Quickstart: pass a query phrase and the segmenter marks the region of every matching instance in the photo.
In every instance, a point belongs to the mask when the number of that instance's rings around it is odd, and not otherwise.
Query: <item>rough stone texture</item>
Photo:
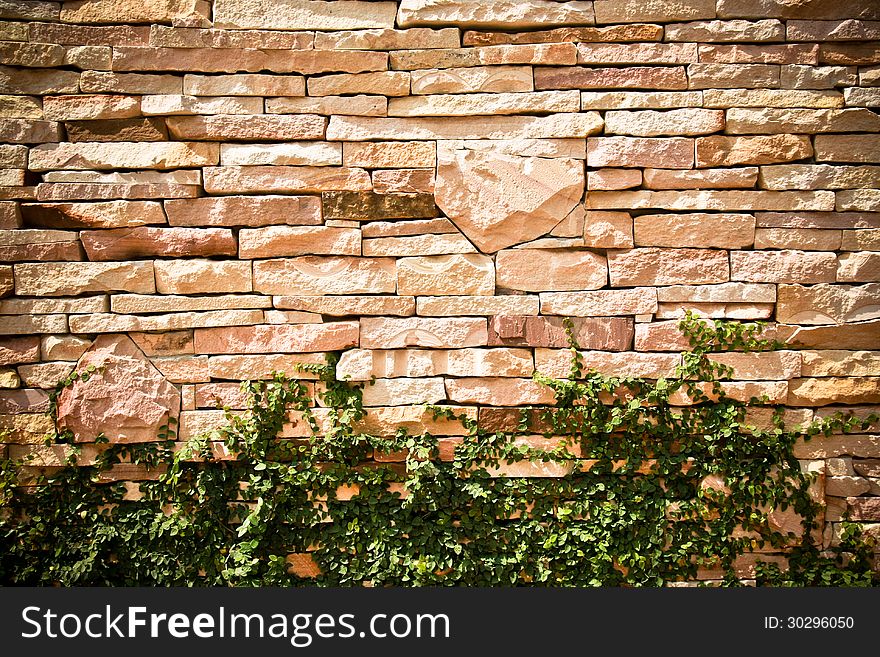
[[[394,293],[396,289],[396,267],[394,259],[386,258],[326,257],[304,256],[295,258],[260,261],[254,262],[254,290],[263,294],[284,295],[305,295]]]
[[[171,143],[89,143],[84,143],[66,143],[38,146],[31,150],[29,160],[29,169],[36,171],[45,171],[63,169],[89,170],[94,169],[106,170],[115,168],[138,169],[172,169],[186,167],[211,166],[219,162],[219,147],[214,144],[208,144],[177,142]]]
[[[153,266],[151,262],[133,263],[26,263],[14,265],[16,294],[30,296],[58,296],[75,295],[87,292],[99,292],[118,291],[150,294],[156,291],[153,275]]]
[[[754,241],[755,227],[755,220],[753,216],[745,214],[709,214],[693,213],[687,214],[640,215],[634,218],[634,241],[636,246],[689,247],[720,248],[733,249],[751,246]]]
[[[266,195],[256,197],[238,196],[166,201],[164,207],[170,226],[259,226],[279,224],[298,225],[315,225],[321,223],[321,201],[315,197],[281,196]]]
[[[718,136],[698,138],[696,142],[696,162],[698,167],[702,167],[769,164],[803,159],[812,155],[813,151],[808,137],[799,135],[780,134],[770,136],[736,137]]]
[[[229,328],[212,328],[196,329],[194,335],[195,353],[202,354],[306,353],[338,350],[356,346],[358,339],[358,324],[354,322],[337,322],[339,323],[287,325],[263,325]]]
[[[532,292],[551,291],[584,290],[598,289],[606,284],[607,279],[605,258],[589,251],[562,251],[533,249],[502,250],[496,255],[497,284],[499,288]]]
[[[425,256],[402,258],[397,263],[397,293],[404,295],[493,295],[495,288],[495,270],[491,258],[476,254],[457,254],[453,255]]]
[[[98,368],[87,381],[78,380],[70,387],[63,390],[58,400],[58,429],[71,431],[76,442],[91,442],[101,433],[112,442],[148,442],[156,439],[161,427],[179,413],[180,399],[179,392],[156,369],[127,336],[107,335],[98,338],[79,360],[77,370],[83,371],[90,366]]]
[[[650,285],[670,285],[692,283],[721,283],[730,280],[730,272],[726,253],[705,249],[667,249],[646,248],[608,252],[608,262],[611,287]]]
[[[222,229],[215,229],[139,227],[96,231],[84,231],[79,235],[89,260],[121,260],[150,256],[173,257],[206,256],[227,256],[236,254],[236,241],[231,231]]]
[[[730,257],[731,279],[740,281],[780,283],[827,283],[836,281],[837,259],[833,253],[821,252],[809,252],[790,250],[775,251],[731,252]]]
[[[252,0],[217,0],[214,4],[214,26],[222,28],[294,30],[339,30],[373,28],[394,28],[396,2],[367,2],[347,1],[343,4],[332,2],[317,2],[305,0],[282,0],[273,4],[270,12],[263,3]]]
[[[582,198],[584,184],[584,174],[580,163],[574,160],[524,157],[497,153],[458,149],[439,153],[436,189],[437,204],[456,225],[481,251],[490,253],[515,244],[528,241],[548,232],[566,216]]]
[[[213,292],[250,292],[252,288],[250,263],[193,259],[191,260],[158,260],[154,263],[156,282],[156,291],[160,294],[193,294]]]

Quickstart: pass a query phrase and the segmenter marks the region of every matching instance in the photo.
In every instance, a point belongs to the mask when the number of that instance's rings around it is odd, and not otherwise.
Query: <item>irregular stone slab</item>
[[[844,99],[838,91],[821,91],[792,89],[707,89],[703,93],[705,107],[732,108],[756,107],[767,108],[838,108],[844,106]],[[797,67],[785,67],[786,70]]]
[[[22,204],[21,209],[23,220],[29,225],[56,228],[112,228],[131,227],[152,224],[164,224],[166,220],[160,203],[143,201],[111,201],[94,203],[62,203]]]
[[[388,107],[388,115],[405,117],[420,116],[454,116],[536,114],[551,112],[577,112],[580,108],[580,99],[577,91],[547,91],[527,93],[480,93],[444,95],[408,96],[404,98],[391,98]]]
[[[602,288],[607,282],[607,269],[605,257],[589,251],[563,251],[535,249],[516,249],[499,251],[496,257],[497,285],[502,288],[535,292],[552,291],[587,290]]]
[[[371,258],[303,256],[301,257],[254,262],[254,290],[263,294],[284,295],[368,294],[396,293],[396,267],[394,258]]]
[[[704,249],[673,249],[641,248],[636,249],[608,252],[608,263],[611,283],[612,287],[624,287],[646,285],[702,284],[727,282],[730,278],[727,252]]]
[[[259,197],[245,196],[235,196],[165,201],[165,208],[171,226],[245,226],[252,227],[281,224],[296,225],[317,225],[321,223],[321,202],[319,198],[311,196],[284,196],[264,195]]]
[[[267,50],[298,50],[314,48],[315,34],[311,32],[291,32],[277,31],[200,29],[174,26],[170,27],[155,24],[150,26],[148,43],[113,44],[117,45],[149,45],[155,47],[194,48],[252,49]]]
[[[99,71],[84,71],[81,76],[79,90],[85,93],[95,92],[129,94],[183,94],[183,78],[173,75],[162,75],[131,73],[122,73]],[[77,89],[67,90],[76,94]]]
[[[220,157],[220,163],[224,166],[283,165],[330,166],[342,165],[342,146],[338,144],[319,142],[294,142],[278,144],[221,144]]]
[[[439,219],[447,224],[451,230],[447,230],[447,234],[420,234],[407,236],[378,238],[363,241],[363,256],[424,256],[466,253],[475,253],[477,249],[445,219]]]
[[[24,296],[62,296],[75,295],[87,292],[98,292],[117,291],[150,294],[156,292],[153,274],[152,262],[125,262],[123,263],[24,263],[15,265],[16,294]]]
[[[574,317],[586,317],[649,314],[657,313],[657,289],[643,287],[623,290],[606,290],[567,292],[544,292],[540,293],[541,314]]]
[[[698,167],[749,165],[760,165],[804,159],[811,156],[813,152],[809,137],[804,135],[776,134],[767,136],[734,137],[722,136],[701,137],[696,140],[696,163]]]
[[[876,22],[870,22],[853,19],[838,21],[798,20],[786,21],[786,33],[788,41],[863,41],[880,40],[880,25]]]
[[[730,263],[731,279],[738,281],[777,283],[827,283],[836,281],[837,269],[837,259],[834,253],[787,250],[779,251],[758,251],[746,252],[734,251],[730,253]]]
[[[358,74],[342,74],[313,77],[308,80],[308,92],[310,96],[327,96],[362,93],[375,94],[386,96],[405,96],[409,94],[410,88],[410,76],[409,72],[389,71],[382,71]]]
[[[5,366],[23,363],[35,362],[40,360],[40,339],[34,336],[20,337],[0,338],[0,365]]]
[[[306,115],[212,115],[202,116],[169,117],[166,121],[170,135],[177,139],[218,140],[323,140],[327,119],[320,116]]]
[[[534,70],[535,89],[541,90],[554,89],[586,89],[625,88],[671,90],[683,90],[688,88],[688,78],[684,66],[670,67],[637,67],[633,66],[620,68],[603,67],[599,68],[575,67],[539,67]],[[700,65],[692,63],[689,68]]]
[[[31,149],[29,160],[29,168],[34,171],[45,171],[63,169],[85,170],[92,169],[104,170],[117,168],[144,169],[172,169],[216,165],[219,160],[219,144],[175,142],[148,143],[126,142],[105,143],[101,142],[73,143],[45,144]]]
[[[757,167],[689,170],[651,169],[644,169],[644,186],[649,189],[663,190],[672,189],[717,189],[754,188],[758,178],[759,171]]]
[[[871,282],[880,281],[880,253],[872,252],[859,252],[857,253],[844,253],[839,256],[837,279],[838,282]]]
[[[179,259],[177,260],[156,260],[155,267],[156,291],[161,294],[199,294],[223,292],[252,292],[251,262],[219,261],[203,259]]]
[[[731,134],[761,134],[790,133],[807,134],[832,132],[836,133],[849,132],[880,132],[880,117],[870,110],[861,108],[841,109],[813,109],[791,108],[784,109],[770,108],[759,109],[743,108],[732,108],[727,111],[727,132]]]
[[[693,22],[669,24],[665,26],[664,38],[668,41],[679,42],[747,42],[784,41],[786,37],[786,26],[781,21],[773,19],[766,19],[757,21],[737,20],[729,20],[697,21]]]
[[[815,142],[816,162],[826,161],[851,163],[880,163],[880,134],[860,134],[858,135],[816,135]]]
[[[337,50],[390,50],[438,48],[456,48],[460,47],[459,31],[455,28],[430,29],[426,28],[415,28],[402,30],[388,29],[376,29],[352,31],[318,32],[315,36],[314,48],[318,49]]]
[[[39,95],[77,93],[79,89],[79,73],[71,71],[44,69],[24,70],[0,65],[0,93]]]
[[[764,18],[770,16],[783,19],[831,20],[857,18],[869,20],[880,20],[880,8],[871,0],[849,0],[845,3],[832,0],[797,0],[782,2],[775,0],[718,0],[717,12],[719,18]]]
[[[693,43],[686,44],[678,43],[641,43],[633,44],[606,43],[602,44],[578,44],[578,63],[596,66],[609,66],[625,64],[683,64],[698,62],[698,53],[697,44]]]
[[[873,351],[822,350],[820,351],[799,351],[803,359],[802,375],[806,377],[849,376],[880,376],[880,354]]]
[[[701,190],[684,195],[679,192],[638,190],[614,192],[592,192],[587,195],[586,206],[590,209],[624,209],[708,210],[727,211],[833,211],[833,192],[827,190],[810,192],[787,192],[740,190]]]
[[[476,46],[506,44],[550,43],[573,42],[583,43],[596,42],[658,41],[663,39],[663,28],[658,25],[615,25],[603,27],[567,27],[545,30],[521,32],[517,33],[466,31],[462,39],[462,46]]]
[[[446,391],[448,399],[458,403],[481,404],[495,407],[500,406],[548,405],[555,403],[555,395],[551,389],[530,379],[491,377],[475,378],[446,379]],[[523,476],[519,473],[509,474],[505,476]],[[559,474],[550,474],[546,476],[562,476]]]
[[[402,27],[455,25],[468,28],[498,28],[506,30],[525,29],[545,26],[549,24],[568,25],[594,25],[592,2],[548,2],[541,0],[478,2],[455,0],[402,0],[397,15],[398,24]]]
[[[590,211],[584,213],[583,236],[584,246],[594,248],[633,248],[633,220],[630,214],[626,212],[602,212]]]
[[[143,118],[141,119],[122,119],[74,122],[66,122],[67,142],[132,142],[167,141],[168,135],[164,122],[159,119]]]
[[[598,372],[606,376],[647,378],[656,379],[663,377],[669,378],[673,376],[681,358],[679,354],[648,354],[633,352],[620,353],[597,351],[581,351],[580,355],[585,370]],[[570,350],[555,350],[540,348],[535,350],[535,369],[547,376],[564,380],[570,375],[572,355]]]
[[[489,346],[508,346],[565,348],[569,347],[569,340],[562,317],[505,316],[496,316],[489,322]],[[612,317],[600,318],[572,318],[573,334],[576,342],[581,348],[611,351],[625,351],[631,347],[633,336],[633,323],[632,318]]]
[[[183,80],[183,93],[193,96],[305,96],[305,80],[302,76],[292,75],[242,74],[211,76],[186,74]]]
[[[60,15],[60,21],[68,23],[142,23],[184,21],[199,24],[208,21],[210,10],[208,3],[198,0],[116,0],[112,2],[95,2],[91,0],[82,0],[63,3]]]
[[[496,153],[458,149],[439,152],[435,195],[437,204],[465,235],[483,252],[490,253],[515,244],[529,241],[549,232],[570,213],[582,198],[584,186],[584,169],[578,160],[534,158]]]
[[[71,331],[77,333],[158,332],[172,331],[206,327],[223,327],[259,324],[263,322],[263,312],[259,310],[217,310],[205,312],[183,312],[166,314],[142,315],[103,314],[75,315],[71,316]]]
[[[359,221],[370,221],[388,219],[403,219],[432,218],[436,216],[437,212],[433,196],[429,194],[380,194],[372,192],[355,192],[343,191],[322,193],[323,218]]]
[[[75,95],[71,96],[50,96],[43,99],[43,112],[46,119],[58,121],[83,120],[115,119],[134,118],[140,115],[140,105],[141,101],[139,97],[120,95],[90,95],[84,96]]]
[[[398,294],[405,295],[493,295],[495,290],[495,270],[491,258],[477,254],[454,254],[452,255],[425,256],[402,258],[397,261]]]
[[[485,316],[514,314],[519,315],[537,315],[539,311],[539,300],[537,296],[531,295],[500,295],[498,296],[422,296],[417,299],[417,313],[421,316]]]
[[[714,0],[595,0],[594,5],[597,24],[612,23],[665,22],[675,21],[713,19],[716,17]]]
[[[214,194],[257,193],[319,193],[324,191],[347,190],[369,190],[372,186],[369,175],[365,170],[359,168],[296,166],[241,166],[209,167],[204,169],[204,185],[207,192]]]
[[[823,406],[834,404],[880,403],[880,377],[830,377],[826,378],[806,378],[793,380],[790,385],[787,404],[794,406]]]
[[[62,391],[58,399],[58,430],[71,431],[76,442],[93,442],[97,436],[103,434],[112,443],[148,442],[158,440],[158,434],[171,418],[176,418],[180,409],[180,396],[178,390],[154,367],[131,339],[123,335],[106,335],[98,337],[77,363],[77,371],[84,372],[89,367],[97,368],[87,380],[79,380]]]
[[[372,175],[372,181],[375,192],[381,194],[433,194],[435,183],[435,175],[434,170],[404,169],[400,170],[375,170]]]
[[[768,64],[727,64],[702,63],[688,65],[688,89],[728,89],[732,88],[753,89],[775,88],[780,86],[780,66]]]
[[[256,295],[238,295],[234,294],[196,297],[192,297],[177,295],[139,295],[117,294],[112,296],[112,309],[114,313],[128,314],[161,312],[165,313],[237,309],[249,309],[272,308],[272,298]]]
[[[329,351],[345,349],[358,344],[358,322],[337,322],[321,324],[275,325],[263,325],[229,328],[218,328],[196,329],[194,335],[195,352],[199,354],[217,354],[296,353]]]
[[[318,313],[323,315],[336,316],[369,315],[410,316],[415,314],[415,301],[412,297],[394,296],[364,296],[353,295],[349,296],[278,296],[271,298],[275,308]]]
[[[694,163],[694,140],[686,138],[595,137],[587,139],[587,164],[591,167],[644,167],[661,166],[665,168],[691,168]]]
[[[819,46],[815,44],[796,44],[770,45],[764,44],[757,46],[736,44],[738,45],[699,45],[699,56],[700,62],[711,63],[744,63],[789,64],[818,65]]]
[[[785,165],[760,167],[760,186],[767,189],[846,189],[857,188],[874,189],[880,187],[880,166],[868,166],[820,165]]]
[[[267,113],[287,113],[302,114],[368,116],[385,116],[387,112],[387,97],[381,96],[357,95],[359,96],[333,96],[298,98],[285,97],[279,98],[266,98],[265,103]]]
[[[363,2],[344,0],[340,2],[324,2],[304,0],[281,0],[273,3],[270,10],[259,0],[216,0],[213,9],[214,26],[220,28],[244,29],[303,30],[343,30],[381,28],[393,28],[397,11],[397,2]]]
[[[533,92],[533,76],[531,67],[523,66],[476,66],[463,68],[429,69],[415,70],[411,72],[411,91],[412,95],[435,94],[452,94],[481,92],[490,93],[513,92]]]
[[[708,134],[724,130],[725,124],[724,112],[720,110],[698,109],[680,109],[660,112],[654,111],[631,112],[625,111],[608,111],[605,116],[605,133],[628,135],[643,137],[694,135]]]
[[[254,98],[243,98],[235,96],[223,96],[206,98],[184,95],[152,95],[143,97],[141,104],[141,109],[144,115],[187,115],[210,114],[261,114],[263,105],[260,99]]]
[[[264,228],[244,229],[239,232],[239,258],[245,259],[308,255],[361,255],[361,235],[358,229],[321,226],[269,226]]]
[[[347,142],[342,145],[342,165],[352,167],[377,168],[412,168],[425,167],[434,168],[436,163],[436,144],[432,142],[377,142],[355,143]]]
[[[834,326],[824,326],[804,327],[780,325],[779,335],[780,339],[795,347],[806,347],[818,349],[857,349],[876,350],[880,348],[880,322],[873,320],[872,321]]]
[[[80,236],[89,260],[121,260],[150,256],[163,256],[168,257],[236,255],[237,245],[231,230],[212,228],[205,229],[187,228],[166,228],[138,227],[96,231],[83,231]]]
[[[634,240],[636,246],[693,247],[734,249],[747,247],[753,244],[755,236],[755,218],[748,214],[715,214],[693,213],[683,214],[640,215],[634,218]]]
[[[696,91],[655,91],[651,92],[635,91],[583,91],[581,95],[582,110],[652,109],[702,107],[703,103],[702,92]]]
[[[19,143],[33,143],[56,142],[61,139],[58,123],[28,119],[6,118],[0,125],[0,137],[4,142]]]

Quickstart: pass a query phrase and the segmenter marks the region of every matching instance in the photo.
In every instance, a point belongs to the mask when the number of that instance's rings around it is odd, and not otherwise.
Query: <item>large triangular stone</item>
[[[86,381],[79,380],[63,390],[58,399],[58,429],[71,431],[76,442],[91,442],[101,433],[114,443],[147,442],[156,440],[162,426],[168,424],[169,417],[177,417],[180,407],[180,396],[178,391],[151,363],[130,338],[124,335],[102,335],[97,338],[79,360],[76,371],[85,372],[90,365],[96,368]]]

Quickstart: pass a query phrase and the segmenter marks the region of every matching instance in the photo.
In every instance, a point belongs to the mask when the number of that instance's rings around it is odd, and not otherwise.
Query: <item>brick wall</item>
[[[103,365],[105,374],[64,394],[62,422],[84,443],[103,430],[112,441],[152,440],[157,427],[179,413],[181,440],[223,422],[218,405],[243,406],[237,383],[344,350],[337,373],[364,382],[369,431],[393,433],[397,426],[454,436],[461,428],[430,420],[419,403],[446,403],[505,426],[505,408],[552,402],[549,391],[530,380],[535,369],[560,378],[569,372],[563,317],[571,317],[588,366],[610,374],[656,377],[672,372],[686,343],[675,327],[685,308],[713,318],[769,321],[767,334],[791,345],[777,354],[725,356],[735,370],[732,395],[767,395],[800,422],[850,406],[864,415],[880,405],[880,4],[873,0],[691,0],[307,2],[303,0],[91,0],[59,3],[3,0],[0,4],[0,410],[6,452],[54,468],[62,453],[42,446],[49,390],[82,362]],[[823,475],[828,544],[845,512],[880,534],[880,437],[874,434],[817,438],[797,452]],[[122,480],[149,476],[136,466],[116,470]],[[284,435],[304,435],[305,428],[291,421]]]

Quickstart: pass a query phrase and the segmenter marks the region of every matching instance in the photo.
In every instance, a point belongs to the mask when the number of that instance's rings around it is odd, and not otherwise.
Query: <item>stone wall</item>
[[[170,415],[179,416],[181,440],[223,422],[218,405],[242,407],[239,380],[260,378],[343,350],[337,374],[359,381],[377,380],[363,392],[372,431],[454,429],[431,423],[422,402],[474,408],[472,414],[553,401],[549,391],[530,380],[535,369],[560,378],[569,372],[563,318],[571,317],[588,365],[606,373],[651,377],[672,373],[685,343],[675,326],[686,308],[713,318],[769,321],[767,334],[789,343],[788,350],[763,356],[731,355],[734,395],[766,395],[803,421],[849,406],[864,414],[880,405],[880,6],[876,0],[690,0],[309,2],[304,0],[98,0],[63,2],[0,0],[0,420],[8,456],[35,454],[42,467],[58,466],[61,452],[40,446],[49,427],[47,393],[80,363],[101,366],[99,375],[64,392],[60,423],[85,443],[103,431],[111,441],[151,441]],[[832,436],[799,447],[798,456],[823,473],[828,544],[845,512],[876,533],[880,522],[880,435]],[[125,480],[150,476],[132,465],[114,472]],[[285,435],[303,435],[304,428],[291,423]]]

